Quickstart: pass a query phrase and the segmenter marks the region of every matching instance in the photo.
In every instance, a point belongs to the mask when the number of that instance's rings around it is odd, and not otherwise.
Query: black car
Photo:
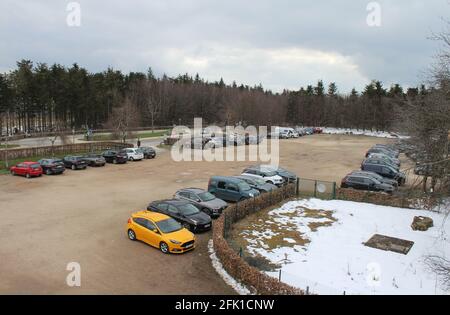
[[[363,164],[361,168],[361,170],[366,171],[373,172],[390,179],[395,179],[398,183],[399,186],[404,185],[406,181],[406,177],[404,173],[398,171],[391,167],[385,165],[369,164]]]
[[[66,168],[70,168],[73,170],[77,170],[86,169],[88,164],[84,161],[82,156],[66,156],[65,158],[64,156],[63,162]]]
[[[107,150],[102,153],[103,158],[105,159],[107,163],[119,164],[123,164],[127,163],[128,159],[128,156],[126,152],[125,151]]]
[[[352,172],[348,175],[360,175],[372,177],[381,182],[382,183],[383,183],[394,186],[396,188],[398,187],[398,183],[396,180],[387,178],[373,172],[364,171],[358,170],[356,170]]]
[[[362,162],[361,166],[365,164],[370,164],[383,165],[388,166],[398,171],[400,170],[400,167],[397,165],[395,165],[386,160],[375,158],[371,158],[369,157]]]
[[[37,162],[41,165],[41,166],[43,170],[43,173],[47,175],[57,174],[61,174],[65,171],[65,167],[64,162],[60,159],[42,159]]]
[[[101,155],[95,154],[86,154],[88,155],[84,155],[82,158],[89,166],[94,167],[100,167],[105,166],[106,162],[105,158]]]
[[[154,159],[156,156],[156,151],[151,147],[140,147],[139,150],[144,154],[144,158],[147,159]]]
[[[386,184],[379,181],[372,177],[367,176],[360,174],[349,174],[342,180],[341,184],[341,188],[352,188],[357,190],[376,191],[390,193],[394,192],[394,186]]]
[[[379,154],[379,153],[387,155],[392,158],[396,158],[396,160],[399,156],[398,152],[394,152],[389,150],[385,148],[379,147],[371,147],[366,153],[366,158],[370,156],[371,154],[375,153]]]
[[[147,208],[148,211],[158,212],[169,216],[173,218],[183,225],[186,228],[193,232],[199,232],[203,231],[210,230],[212,226],[212,221],[210,216],[201,211],[196,207],[189,202],[184,200],[175,200],[167,200],[155,201],[149,204]]]

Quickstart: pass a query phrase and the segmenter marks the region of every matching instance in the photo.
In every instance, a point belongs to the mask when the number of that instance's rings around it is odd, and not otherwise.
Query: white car
[[[127,148],[122,151],[126,152],[129,161],[139,161],[144,159],[144,155],[142,151],[141,151],[136,148]]]
[[[261,179],[268,183],[275,185],[279,187],[283,185],[285,180],[274,171],[270,169],[261,167],[252,167],[250,168],[245,169],[241,175]]]

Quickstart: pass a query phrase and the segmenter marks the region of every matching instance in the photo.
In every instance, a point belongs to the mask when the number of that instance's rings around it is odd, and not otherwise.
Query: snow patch
[[[359,129],[337,128],[323,128],[323,133],[326,134],[347,134],[360,135],[374,137],[382,138],[397,139],[407,139],[410,137],[401,135],[395,133],[391,133],[382,131],[375,131]]]
[[[223,267],[223,266],[215,253],[213,245],[213,240],[211,239],[208,243],[208,251],[209,251],[212,264],[217,273],[221,276],[223,280],[235,290],[238,294],[243,295],[250,295],[251,293],[248,289],[237,281],[230,275],[228,273]]]

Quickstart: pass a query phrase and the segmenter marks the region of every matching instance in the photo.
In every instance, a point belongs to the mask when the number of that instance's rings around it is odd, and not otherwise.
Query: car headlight
[[[198,224],[198,221],[197,221],[193,219],[190,220],[196,225]]]
[[[249,193],[250,198],[251,197],[254,197],[254,194],[253,193]]]
[[[180,245],[181,243],[181,242],[174,240],[170,240],[170,242],[174,243],[172,244]]]

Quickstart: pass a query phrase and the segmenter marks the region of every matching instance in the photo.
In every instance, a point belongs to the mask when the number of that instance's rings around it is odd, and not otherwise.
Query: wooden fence
[[[116,142],[94,142],[92,143],[86,143],[74,144],[60,145],[37,147],[23,148],[4,150],[0,150],[0,160],[5,161],[6,159],[11,160],[32,157],[47,157],[57,156],[76,153],[89,152],[94,152],[103,151],[109,149],[115,149],[117,150],[125,148],[131,148],[135,146],[133,144]]]

